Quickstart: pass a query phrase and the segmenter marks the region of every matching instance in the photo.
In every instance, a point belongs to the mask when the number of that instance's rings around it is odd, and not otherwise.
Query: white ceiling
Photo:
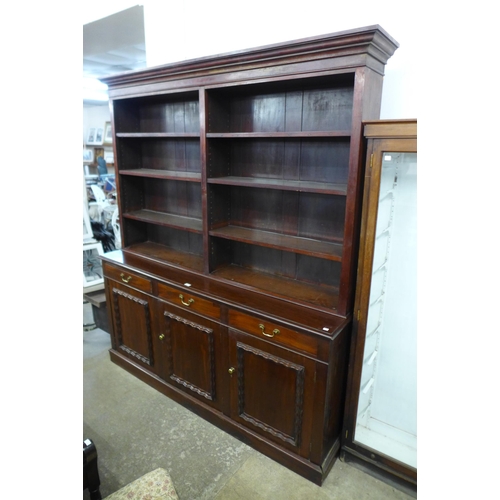
[[[83,77],[98,79],[110,75],[138,69],[146,67],[146,56],[143,6],[138,5],[84,25],[83,26]],[[84,103],[89,103],[89,99],[84,99]]]

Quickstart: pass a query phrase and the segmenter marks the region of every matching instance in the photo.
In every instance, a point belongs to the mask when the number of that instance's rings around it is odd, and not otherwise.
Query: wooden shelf
[[[341,262],[342,256],[342,244],[321,241],[265,231],[234,226],[226,226],[209,232],[210,236],[223,238],[235,241],[268,247],[284,251],[288,251],[329,260]]]
[[[142,177],[155,178],[167,180],[172,180],[192,182],[201,182],[201,173],[197,172],[174,171],[170,171],[157,169],[152,169],[143,168],[139,169],[120,170],[122,171],[118,172],[122,175]]]
[[[127,253],[131,253],[166,264],[175,265],[199,272],[203,272],[203,258],[200,256],[172,249],[164,245],[147,241],[145,242],[131,245],[123,251]]]
[[[132,219],[140,221],[184,230],[197,233],[202,233],[202,221],[198,219],[176,215],[168,214],[145,209],[134,211],[124,213],[123,218]]]
[[[207,133],[206,138],[214,138],[229,139],[236,138],[240,139],[269,138],[300,138],[339,137],[351,137],[351,130],[342,130],[340,131],[310,131],[288,132],[243,132],[221,133]]]
[[[252,270],[247,269],[234,265],[227,265],[219,268],[212,272],[211,276],[252,287],[264,292],[268,292],[274,296],[281,296],[295,301],[299,301],[311,304],[318,307],[323,307],[330,310],[336,309],[338,298],[338,289],[334,287],[315,284],[311,284]]]
[[[286,190],[290,191],[318,193],[345,196],[347,193],[347,185],[343,184],[331,184],[319,182],[307,181],[299,181],[279,179],[270,179],[230,176],[222,177],[210,178],[206,181],[211,184],[228,185],[268,189]]]
[[[156,132],[138,133],[120,132],[116,134],[116,138],[200,138],[200,133],[168,132]]]

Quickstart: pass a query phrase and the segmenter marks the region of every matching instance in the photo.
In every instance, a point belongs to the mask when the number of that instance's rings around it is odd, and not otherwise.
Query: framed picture
[[[103,144],[104,136],[104,130],[101,126],[100,128],[96,128],[95,140],[95,144],[97,145],[101,145]]]
[[[92,163],[94,159],[94,154],[92,149],[84,148],[83,151],[83,162],[86,163]]]
[[[95,144],[96,130],[96,128],[94,127],[90,127],[89,130],[87,138],[87,144]]]
[[[90,126],[89,131],[87,138],[87,144],[90,145],[101,145],[103,144],[104,136],[104,129],[101,127],[91,127]]]
[[[107,122],[105,123],[104,132],[104,144],[109,145],[113,144],[112,143],[112,133],[111,122]]]
[[[83,245],[83,286],[87,287],[104,283],[102,263],[100,256],[104,254],[101,241],[96,243],[86,244]]]
[[[105,151],[104,154],[104,160],[105,160],[107,164],[114,164],[114,152],[112,151]]]
[[[104,159],[104,148],[94,148],[94,156],[96,163],[98,158],[100,156],[102,156]]]

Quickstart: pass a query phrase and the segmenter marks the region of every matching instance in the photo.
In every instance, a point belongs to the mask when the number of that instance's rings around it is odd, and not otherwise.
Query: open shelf
[[[317,135],[322,132],[343,135],[349,134],[351,130],[354,95],[352,74],[328,78],[309,78],[291,83],[281,82],[279,86],[272,82],[241,87],[215,90],[209,91],[209,134],[285,133],[287,137],[291,135],[304,136],[310,133]]]
[[[209,184],[209,228],[215,236],[219,230],[221,237],[230,238],[237,234],[242,238],[256,243],[269,242],[272,238],[276,247],[288,246],[292,251],[296,250],[304,253],[313,252],[328,258],[340,258],[341,252],[340,248],[344,235],[345,196],[333,196],[322,193],[304,191],[269,189],[269,186],[255,189],[246,185],[229,185]]]
[[[273,275],[259,271],[250,270],[240,266],[232,264],[220,267],[210,274],[214,277],[241,284],[278,296],[332,310],[336,308],[338,300],[338,288],[333,286],[310,284],[292,279]]]
[[[147,241],[131,245],[123,250],[126,252],[131,253],[153,260],[161,262],[165,264],[174,265],[193,270],[201,273],[203,269],[203,260],[202,256],[174,249],[154,242]]]
[[[197,136],[200,132],[200,126],[198,92],[181,92],[177,94],[165,94],[161,96],[147,96],[121,100],[114,103],[115,134],[117,138],[124,137],[156,136],[171,137],[182,135]]]
[[[155,171],[160,175],[164,173],[174,176],[179,172],[186,172],[186,174],[198,174],[201,179],[200,148],[200,138],[174,137],[154,137],[149,135],[144,137],[125,138],[117,137],[117,152],[119,160],[119,174],[126,174],[131,173],[138,175],[139,172],[148,173]]]
[[[228,226],[209,231],[211,236],[263,246],[280,250],[284,250],[311,256],[340,262],[342,257],[342,244],[321,241],[265,231],[234,226]]]
[[[121,175],[153,178],[169,180],[174,180],[190,182],[201,182],[201,173],[197,172],[176,171],[142,168],[140,169],[133,169],[120,171]]]
[[[303,189],[318,192],[318,187],[323,186],[329,194],[345,194],[348,179],[350,146],[350,137],[294,137],[282,138],[273,137],[253,138],[213,139],[208,140],[208,182],[214,182],[229,177],[233,180],[237,178],[246,178],[251,182],[257,182],[261,185],[267,183],[275,189],[281,181],[283,189]]]
[[[118,138],[134,138],[138,139],[145,138],[199,138],[200,136],[199,132],[190,133],[174,132],[159,132],[137,133],[132,132],[128,133],[123,132],[121,133],[117,133],[116,136]]]
[[[230,185],[235,186],[283,190],[302,192],[309,192],[345,196],[347,192],[347,184],[334,184],[306,181],[300,181],[277,179],[262,179],[247,177],[227,176],[207,179],[208,184]]]
[[[207,138],[217,138],[226,139],[237,138],[244,139],[267,138],[318,138],[351,137],[351,130],[342,130],[340,131],[311,131],[289,132],[241,132],[219,133],[206,133]]]
[[[198,219],[176,215],[168,214],[145,209],[138,210],[124,213],[123,217],[149,223],[180,229],[193,232],[202,233],[202,221]]]

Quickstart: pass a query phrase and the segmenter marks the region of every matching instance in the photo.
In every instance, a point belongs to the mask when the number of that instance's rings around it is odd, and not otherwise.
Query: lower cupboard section
[[[261,338],[192,312],[186,307],[180,307],[108,279],[106,285],[108,296],[114,301],[110,313],[113,327],[111,357],[114,362],[169,397],[278,462],[320,486],[334,463],[339,450],[343,408],[349,323],[329,341],[329,363],[318,360],[308,353],[301,353],[269,339]]]

